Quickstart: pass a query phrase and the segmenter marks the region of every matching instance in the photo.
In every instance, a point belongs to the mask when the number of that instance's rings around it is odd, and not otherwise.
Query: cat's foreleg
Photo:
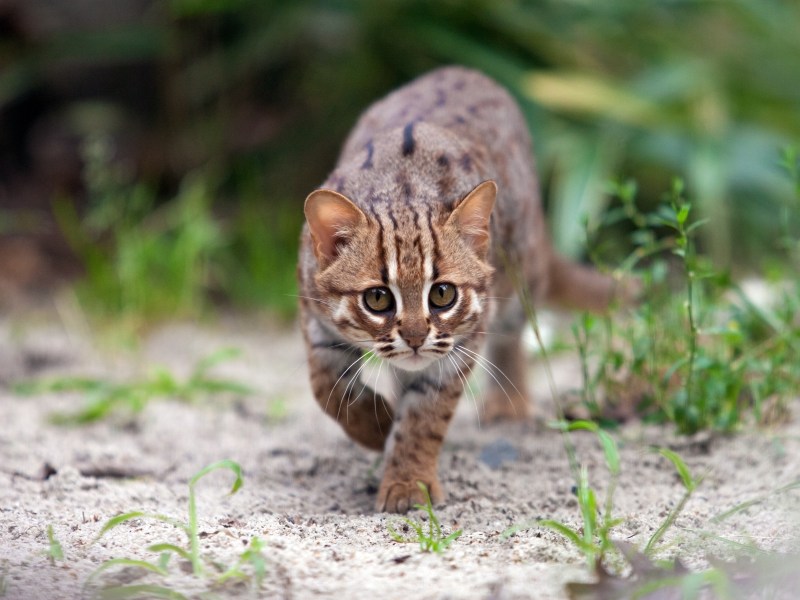
[[[463,389],[463,382],[450,362],[448,368],[438,372],[435,368],[414,376],[404,383],[391,435],[384,450],[385,468],[375,505],[377,511],[404,513],[418,503],[425,504],[424,493],[419,489],[418,482],[424,483],[434,504],[444,501],[444,493],[438,477],[438,458],[450,422]],[[472,361],[467,359],[459,368],[464,372],[463,377],[468,377]]]
[[[392,427],[393,417],[393,409],[384,397],[376,391],[362,383],[359,376],[361,367],[365,358],[360,350],[346,343],[327,340],[308,341],[308,354],[311,384],[314,396],[325,412],[335,419],[351,438],[369,449],[381,451]]]

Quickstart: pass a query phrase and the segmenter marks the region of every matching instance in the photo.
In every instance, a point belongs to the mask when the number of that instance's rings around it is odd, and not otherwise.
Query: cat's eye
[[[432,307],[436,309],[443,309],[448,308],[454,304],[456,297],[456,290],[455,286],[449,283],[436,283],[431,288],[429,295],[429,302]]]
[[[394,302],[392,294],[390,290],[384,287],[375,287],[364,291],[363,298],[366,305],[372,312],[381,313],[388,311],[394,306]]]

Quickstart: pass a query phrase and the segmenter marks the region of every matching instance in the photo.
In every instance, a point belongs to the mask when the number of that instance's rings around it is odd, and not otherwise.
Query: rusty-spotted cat
[[[448,66],[423,76],[372,105],[361,117],[346,142],[336,167],[321,187],[307,196],[299,268],[301,320],[308,353],[312,390],[319,404],[356,442],[385,454],[384,471],[375,506],[377,511],[404,512],[423,499],[416,481],[426,484],[435,503],[445,498],[437,474],[440,448],[471,368],[477,363],[504,374],[488,378],[483,411],[488,419],[525,417],[529,414],[521,336],[526,317],[514,283],[522,281],[532,302],[596,310],[606,309],[614,293],[613,279],[568,261],[554,253],[545,227],[528,130],[517,104],[503,88],[477,71]],[[358,380],[366,354],[378,356],[393,373],[394,393],[386,398]],[[479,355],[484,340],[488,351]]]

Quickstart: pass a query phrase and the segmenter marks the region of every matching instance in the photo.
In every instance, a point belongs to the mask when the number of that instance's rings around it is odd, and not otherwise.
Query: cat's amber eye
[[[390,290],[384,287],[375,287],[365,291],[363,295],[364,301],[367,307],[372,311],[378,313],[383,313],[393,308],[394,302],[392,294]]]
[[[429,295],[429,301],[432,307],[438,309],[444,309],[452,306],[456,298],[456,290],[455,286],[449,283],[436,283],[431,288]]]

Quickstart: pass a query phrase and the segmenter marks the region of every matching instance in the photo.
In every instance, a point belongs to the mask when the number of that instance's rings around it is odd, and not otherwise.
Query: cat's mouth
[[[406,371],[419,371],[424,369],[437,360],[436,357],[425,356],[415,352],[409,352],[409,353],[389,359],[394,366]]]

